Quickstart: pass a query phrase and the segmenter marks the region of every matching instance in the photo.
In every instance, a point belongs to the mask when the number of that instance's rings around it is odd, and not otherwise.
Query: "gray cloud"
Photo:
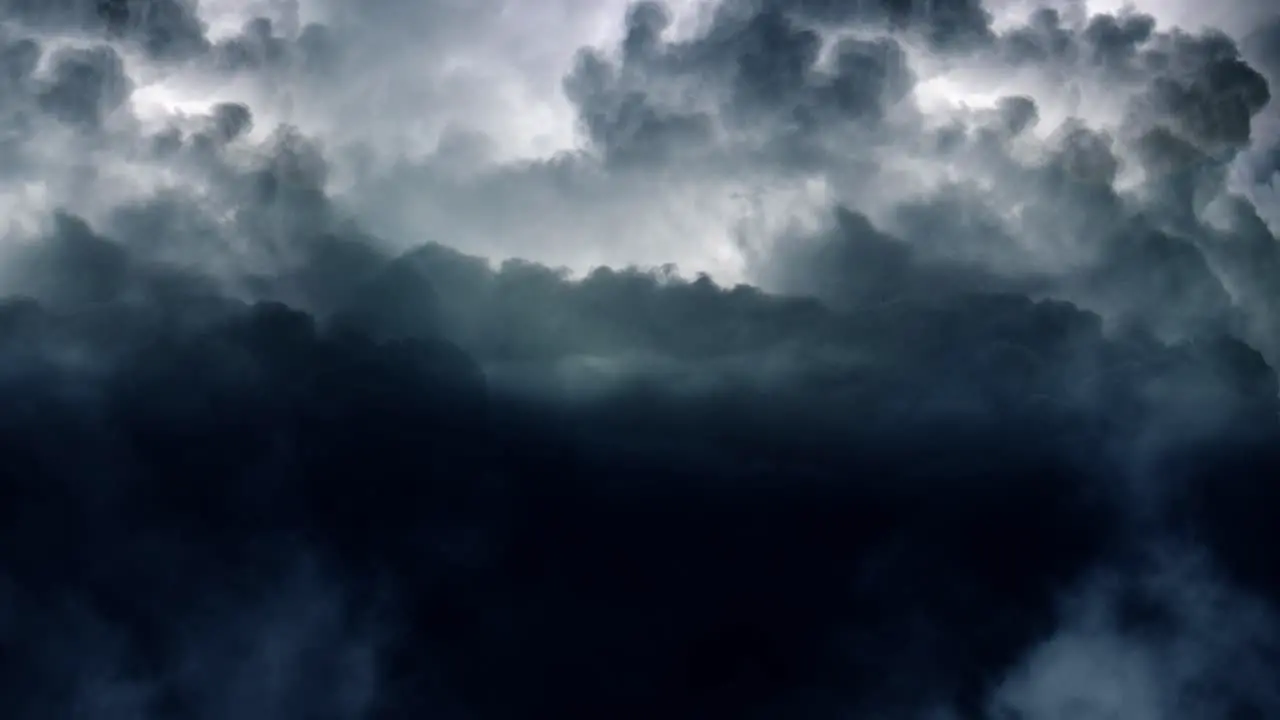
[[[41,717],[70,697],[101,713],[218,718],[320,713],[337,718],[414,717],[461,708],[478,717],[708,717],[917,714],[942,707],[960,717],[1050,717],[1078,706],[1159,718],[1176,706],[1208,719],[1276,708],[1268,687],[1280,571],[1255,548],[1274,544],[1279,299],[1276,206],[1266,204],[1275,155],[1273,26],[1231,15],[1228,31],[1183,27],[1134,11],[1088,15],[1080,3],[1013,3],[784,0],[714,3],[307,1],[230,4],[169,2],[0,3],[0,234],[0,420],[0,638],[37,661],[0,690],[23,695],[18,717]],[[1189,547],[1207,566],[1148,561],[1151,544]],[[1058,611],[1067,588],[1083,588],[1084,604]]]
[[[127,100],[131,92],[130,82],[125,74],[123,61],[111,47],[101,46],[84,50],[63,50],[50,59],[53,65],[47,85],[38,95],[38,102],[41,109],[57,120],[92,130],[100,127],[106,115],[120,108]]]
[[[51,2],[40,2],[36,0],[5,0],[1,10],[7,20],[14,20],[35,29],[55,33],[77,32],[102,37],[119,38],[137,46],[151,56],[161,60],[183,59],[204,51],[207,45],[204,25],[198,14],[198,0],[55,0]]]

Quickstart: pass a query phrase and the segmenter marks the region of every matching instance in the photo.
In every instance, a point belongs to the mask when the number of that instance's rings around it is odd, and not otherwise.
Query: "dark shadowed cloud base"
[[[1280,23],[1243,37],[1170,28],[1137,11],[1087,15],[1059,3],[1011,24],[978,0],[764,0],[706,5],[698,23],[654,1],[619,10],[616,47],[570,48],[559,89],[578,124],[580,144],[539,160],[486,157],[486,133],[445,135],[436,150],[387,169],[369,159],[386,148],[278,121],[266,97],[286,87],[300,108],[337,107],[361,71],[390,70],[450,28],[499,38],[495,5],[375,0],[358,16],[336,0],[252,4],[241,30],[217,34],[197,0],[0,0],[0,190],[9,225],[0,246],[0,711],[14,720],[378,720],[432,718],[864,718],[1012,720],[1280,718],[1280,379],[1279,248],[1266,201],[1280,143],[1269,109],[1280,65]],[[555,221],[608,230],[605,203],[643,228],[687,187],[730,188],[745,177],[765,188],[823,185],[765,244],[741,248],[751,284],[634,262],[602,231],[613,265],[561,270],[555,244],[518,246],[525,259],[485,257],[450,234]],[[1036,79],[1031,88],[943,115],[925,108],[919,91],[941,68]],[[157,73],[182,74],[198,88],[238,81],[246,96],[146,119],[134,103]],[[345,173],[458,214],[393,238],[370,230],[400,227],[362,196],[334,190]],[[1061,117],[1059,77],[1115,103]]]

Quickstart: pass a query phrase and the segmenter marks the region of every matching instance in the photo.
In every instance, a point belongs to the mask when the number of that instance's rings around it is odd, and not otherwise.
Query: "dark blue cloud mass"
[[[148,124],[133,105],[144,69],[292,81],[301,96],[383,61],[369,38],[404,43],[405,23],[484,27],[483,15],[444,3],[373,2],[361,18],[284,23],[262,17],[217,36],[196,0],[45,2],[0,1],[0,183],[15,199],[0,256],[0,688],[6,719],[179,720],[498,718],[1204,718],[1280,718],[1280,530],[1280,378],[1279,245],[1261,207],[1231,179],[1242,162],[1262,176],[1275,32],[1238,44],[1223,32],[1174,30],[1133,11],[1074,19],[1045,8],[1010,26],[977,0],[768,0],[716,4],[677,37],[674,9],[640,1],[619,15],[616,47],[577,49],[561,85],[582,143],[551,158],[489,166],[464,152],[382,179],[433,176],[424,189],[482,216],[526,208],[518,222],[667,184],[714,184],[736,175],[825,182],[817,222],[792,224],[753,258],[752,284],[622,263],[575,273],[535,259],[490,259],[453,244],[445,227],[421,227],[411,243],[380,236],[339,190],[352,151],[228,99]],[[1011,93],[939,123],[918,100],[931,68],[927,61],[1099,77],[1119,100],[1121,125],[1074,116],[1039,137],[1051,109],[1030,94]],[[902,192],[889,169],[909,160],[947,179]],[[563,205],[521,204],[530,184]]]

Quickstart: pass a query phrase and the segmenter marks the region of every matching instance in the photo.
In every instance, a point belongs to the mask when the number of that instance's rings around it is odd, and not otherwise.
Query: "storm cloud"
[[[171,718],[665,717],[1216,718],[1275,717],[1280,574],[1272,509],[1280,496],[1280,287],[1274,197],[1276,25],[1225,17],[1223,28],[1172,25],[1164,15],[1054,3],[761,0],[722,3],[410,2],[126,2],[0,3],[0,292],[0,692],[12,717]]]

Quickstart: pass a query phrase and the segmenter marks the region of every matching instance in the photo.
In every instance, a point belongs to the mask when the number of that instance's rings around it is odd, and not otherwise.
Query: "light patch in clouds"
[[[175,115],[180,117],[207,114],[219,101],[203,93],[193,92],[181,83],[159,81],[136,88],[131,98],[135,112],[144,123],[159,125],[171,120]]]
[[[923,110],[929,113],[945,112],[950,110],[963,109],[994,108],[1002,94],[982,87],[979,83],[967,82],[948,75],[940,75],[923,81],[916,86],[915,92]]]
[[[53,205],[50,199],[47,184],[39,181],[24,181],[15,183],[5,183],[0,194],[0,217],[4,218],[4,226],[0,233],[0,241],[6,243],[19,241],[36,233],[44,222],[47,212]]]

